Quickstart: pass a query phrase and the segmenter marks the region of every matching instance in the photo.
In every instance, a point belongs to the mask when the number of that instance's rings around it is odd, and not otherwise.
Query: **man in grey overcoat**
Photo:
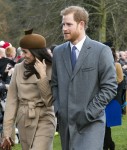
[[[109,47],[91,39],[86,35],[85,31],[88,24],[88,20],[89,16],[87,11],[83,8],[78,6],[70,6],[61,11],[62,21],[62,29],[64,37],[66,41],[65,43],[58,46],[54,49],[53,58],[52,82],[51,83],[54,99],[55,112],[58,118],[59,128],[60,137],[61,137],[62,150],[103,150],[103,142],[105,130],[105,108],[107,104],[111,101],[116,94],[117,85],[116,80],[116,73],[114,65],[114,62],[111,51]]]

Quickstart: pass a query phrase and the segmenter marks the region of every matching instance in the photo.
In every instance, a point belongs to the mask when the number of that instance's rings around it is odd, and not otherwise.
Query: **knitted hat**
[[[0,47],[5,49],[9,47],[12,47],[11,43],[3,41],[0,41]]]
[[[34,34],[32,33],[33,29],[26,31],[25,32],[25,36],[23,36],[23,39],[22,37],[19,43],[20,47],[26,49],[36,49],[45,48],[46,46],[46,41],[44,37],[38,34]]]

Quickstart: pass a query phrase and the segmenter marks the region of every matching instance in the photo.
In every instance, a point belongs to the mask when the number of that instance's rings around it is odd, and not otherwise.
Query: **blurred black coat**
[[[6,81],[7,73],[6,75],[5,71],[7,64],[10,64],[13,68],[15,64],[15,62],[14,61],[7,58],[4,58],[4,57],[0,59],[0,74],[2,77],[2,79],[5,83]]]

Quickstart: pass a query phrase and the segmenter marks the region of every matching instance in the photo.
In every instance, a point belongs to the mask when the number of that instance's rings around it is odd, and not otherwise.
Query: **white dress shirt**
[[[84,38],[79,42],[75,45],[73,45],[70,41],[70,46],[72,51],[72,47],[75,46],[76,46],[77,49],[75,50],[76,52],[76,58],[78,58],[80,52],[84,42],[86,38],[86,36],[84,36]]]

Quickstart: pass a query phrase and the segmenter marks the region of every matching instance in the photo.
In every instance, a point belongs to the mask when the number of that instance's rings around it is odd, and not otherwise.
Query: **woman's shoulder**
[[[16,63],[14,69],[17,70],[25,70],[23,69],[24,67],[24,61],[20,62],[22,63]]]

